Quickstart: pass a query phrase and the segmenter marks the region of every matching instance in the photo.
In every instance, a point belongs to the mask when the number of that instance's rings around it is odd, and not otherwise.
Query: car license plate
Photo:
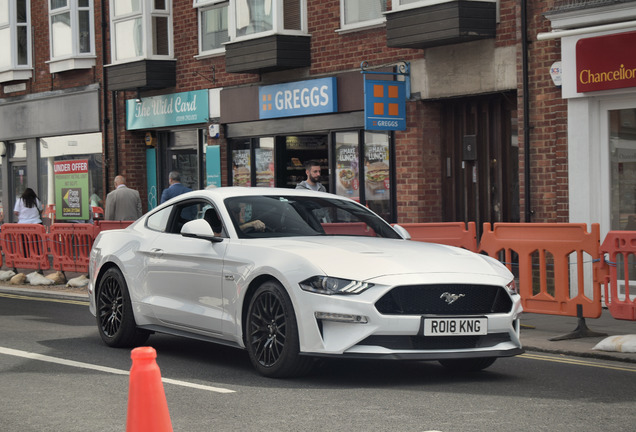
[[[424,318],[424,336],[432,336],[477,335],[487,335],[487,317],[471,318],[466,318],[456,317],[454,318]]]

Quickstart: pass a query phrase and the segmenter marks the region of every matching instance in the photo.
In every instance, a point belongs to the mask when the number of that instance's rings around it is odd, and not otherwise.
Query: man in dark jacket
[[[193,190],[181,184],[180,180],[180,176],[179,172],[175,171],[171,171],[169,174],[169,182],[170,186],[163,190],[161,198],[160,203],[164,203],[164,202],[181,194],[192,191]]]

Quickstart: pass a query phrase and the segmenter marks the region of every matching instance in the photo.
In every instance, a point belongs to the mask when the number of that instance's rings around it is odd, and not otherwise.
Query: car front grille
[[[512,341],[508,333],[494,333],[481,336],[435,336],[431,337],[421,336],[370,336],[362,341],[357,345],[378,346],[393,350],[445,350],[462,349],[485,348],[494,346],[500,343]]]
[[[445,315],[465,315],[499,313],[506,313],[512,310],[512,301],[504,287],[488,285],[456,284],[436,284],[434,285],[415,285],[395,287],[378,300],[375,304],[376,308],[381,314],[390,315],[422,315],[426,314]]]

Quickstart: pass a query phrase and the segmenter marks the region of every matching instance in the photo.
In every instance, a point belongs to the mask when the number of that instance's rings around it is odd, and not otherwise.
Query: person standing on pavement
[[[319,181],[321,175],[321,171],[320,164],[315,161],[311,160],[304,163],[307,179],[297,184],[296,189],[303,189],[324,192],[326,192],[326,189]]]
[[[42,222],[41,215],[42,207],[41,203],[33,189],[27,187],[19,199],[17,199],[14,208],[14,214],[18,220],[17,223],[34,224],[41,224]]]
[[[105,220],[135,220],[142,216],[142,206],[138,190],[128,188],[125,184],[125,178],[119,174],[114,180],[115,190],[111,191],[106,197]]]
[[[161,197],[160,203],[163,203],[181,194],[192,191],[193,190],[181,184],[180,174],[176,171],[171,171],[169,174],[169,182],[170,186],[163,190]]]

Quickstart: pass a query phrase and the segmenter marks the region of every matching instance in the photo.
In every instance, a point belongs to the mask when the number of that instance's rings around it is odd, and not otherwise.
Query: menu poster
[[[233,150],[232,155],[233,168],[232,177],[232,184],[235,186],[251,187],[251,172],[250,149],[241,149],[239,150]]]
[[[272,148],[259,148],[255,150],[256,180],[256,185],[260,187],[274,187],[274,153]]]
[[[354,199],[359,201],[359,166],[358,145],[347,145],[341,144],[336,146],[336,194]]]
[[[390,196],[389,161],[389,149],[388,144],[370,144],[365,146],[365,190],[367,200],[388,200]]]

